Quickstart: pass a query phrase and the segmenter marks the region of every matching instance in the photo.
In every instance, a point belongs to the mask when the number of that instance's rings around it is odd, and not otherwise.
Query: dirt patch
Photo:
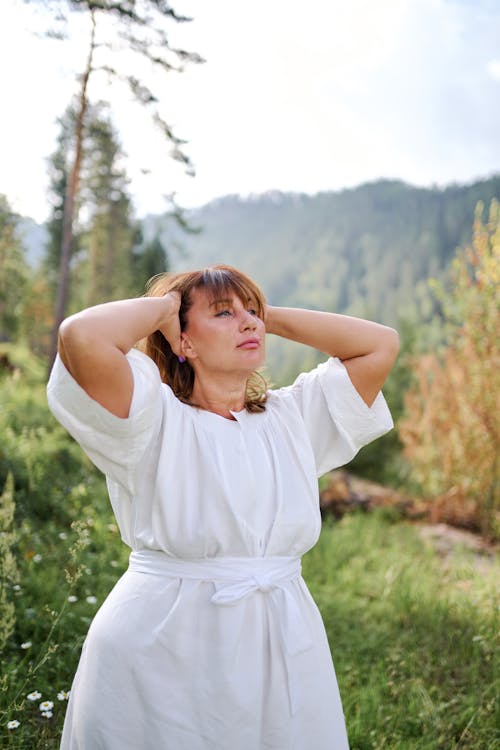
[[[320,493],[320,504],[322,515],[333,514],[338,519],[347,513],[359,510],[369,512],[376,508],[392,508],[403,518],[412,522],[422,538],[430,541],[438,554],[445,558],[449,556],[459,547],[463,547],[473,552],[478,566],[491,567],[500,551],[500,544],[491,543],[475,531],[468,530],[457,522],[457,526],[442,522],[437,513],[437,506],[420,498],[416,498],[370,481],[356,477],[343,470],[336,470],[328,474],[323,481],[323,487]],[[460,517],[459,521],[466,523],[464,518]]]
[[[458,529],[443,523],[433,524],[416,523],[415,528],[423,539],[430,541],[439,555],[444,558],[448,558],[457,548],[462,547],[474,553],[473,558],[474,564],[479,568],[489,569],[495,563],[500,551],[500,545],[489,542],[477,534],[462,529]]]

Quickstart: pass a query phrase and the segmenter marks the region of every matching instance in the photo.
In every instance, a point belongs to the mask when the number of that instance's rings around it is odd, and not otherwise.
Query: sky
[[[171,25],[171,42],[200,54],[207,62],[155,81],[161,92],[161,113],[179,136],[189,142],[185,147],[197,170],[194,178],[185,175],[180,165],[168,157],[168,151],[146,115],[115,85],[109,88],[102,77],[91,85],[91,98],[111,100],[114,121],[127,156],[126,165],[137,215],[165,210],[164,196],[174,192],[180,206],[195,207],[227,194],[247,195],[274,190],[312,193],[346,188],[380,178],[398,178],[420,187],[468,182],[500,172],[500,2],[493,0],[301,0],[171,0],[176,11],[193,17],[192,23]],[[70,24],[68,41],[53,41],[36,34],[46,27],[42,0],[27,5],[21,0],[2,0],[0,7],[0,99],[2,110],[0,146],[0,188],[16,211],[43,222],[50,209],[46,160],[54,148],[58,121],[76,90],[75,77],[84,66],[90,27],[81,16]]]

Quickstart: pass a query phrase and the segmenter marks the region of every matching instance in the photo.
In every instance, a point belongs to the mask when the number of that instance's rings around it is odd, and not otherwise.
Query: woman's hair
[[[265,298],[258,285],[242,272],[230,266],[219,264],[199,270],[180,273],[162,273],[151,278],[146,285],[145,296],[162,296],[171,291],[178,291],[181,295],[181,302],[179,312],[181,331],[185,330],[187,323],[187,316],[193,301],[191,292],[195,289],[201,289],[207,292],[212,301],[227,298],[232,292],[247,306],[249,299],[255,307],[257,315],[263,320],[265,311]],[[139,346],[158,366],[162,380],[171,387],[177,398],[185,403],[196,406],[191,400],[194,381],[194,371],[187,359],[182,364],[172,350],[169,343],[160,331],[156,331],[140,342]],[[265,411],[267,382],[257,371],[248,377],[245,402],[244,407],[250,412]]]

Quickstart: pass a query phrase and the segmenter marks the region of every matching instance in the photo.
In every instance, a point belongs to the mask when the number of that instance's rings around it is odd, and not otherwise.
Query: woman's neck
[[[205,379],[201,380],[195,377],[191,398],[191,402],[198,407],[230,419],[235,419],[231,413],[241,411],[244,407],[246,396],[246,389],[247,381],[240,378],[231,378],[211,380]]]

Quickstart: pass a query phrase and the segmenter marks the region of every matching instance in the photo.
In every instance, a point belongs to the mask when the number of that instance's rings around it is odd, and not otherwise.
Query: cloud
[[[189,144],[187,148],[198,170],[195,180],[184,175],[180,166],[168,160],[166,144],[153,131],[146,115],[113,91],[115,119],[123,140],[136,203],[141,213],[163,209],[162,195],[176,189],[181,204],[196,205],[228,192],[252,193],[273,189],[313,192],[344,187],[380,177],[398,177],[417,184],[465,181],[500,169],[498,138],[500,120],[498,40],[500,36],[500,7],[498,2],[457,0],[313,0],[255,0],[251,4],[244,0],[178,0],[178,10],[194,17],[193,23],[172,26],[171,43],[200,53],[208,61],[162,83],[164,117]],[[76,30],[74,42],[50,56],[45,42],[19,42],[13,31],[20,3],[14,3],[0,26],[0,39],[13,39],[2,69],[13,71],[0,82],[1,101],[12,102],[2,127],[6,136],[0,144],[1,191],[14,191],[25,204],[37,193],[39,207],[44,202],[44,159],[53,148],[54,122],[68,104],[75,73],[85,52]],[[22,65],[35,57],[38,65]]]
[[[500,59],[493,59],[488,62],[486,68],[488,73],[494,78],[500,80]]]

